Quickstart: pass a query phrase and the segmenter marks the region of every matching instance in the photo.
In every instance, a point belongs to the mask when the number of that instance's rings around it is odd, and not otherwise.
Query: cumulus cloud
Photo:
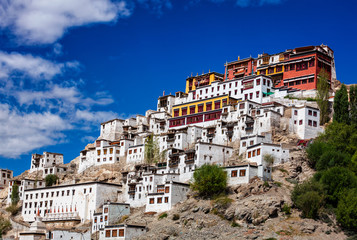
[[[35,113],[34,112],[28,113],[21,112],[15,108],[11,108],[9,104],[0,104],[0,134],[2,138],[2,146],[0,149],[0,155],[9,158],[13,158],[37,148],[54,144],[60,141],[63,141],[64,137],[62,131],[72,129],[73,126],[64,119],[59,116],[49,112]]]
[[[100,91],[89,95],[81,90],[84,81],[67,81],[66,79],[68,70],[77,66],[75,63],[59,63],[37,56],[18,53],[10,53],[0,52],[0,71],[3,75],[0,79],[0,136],[2,136],[2,147],[0,150],[0,156],[12,158],[38,148],[63,142],[66,138],[67,131],[88,131],[98,127],[98,123],[117,117],[116,113],[109,111],[97,110],[93,110],[95,106],[105,106],[110,104],[114,101],[112,97],[107,91]]]
[[[62,37],[69,28],[82,26],[90,24],[115,22],[119,17],[126,17],[131,15],[131,11],[127,6],[126,1],[96,0],[9,0],[0,0],[0,27],[7,28],[11,31],[18,37],[20,42],[24,44],[50,44]]]
[[[62,73],[63,69],[67,67],[75,68],[78,67],[78,62],[60,63],[55,63],[51,61],[41,58],[43,57],[34,56],[30,54],[21,54],[16,52],[8,53],[0,51],[0,78],[8,78],[12,74],[19,74],[24,75],[32,79],[51,79],[56,75]]]

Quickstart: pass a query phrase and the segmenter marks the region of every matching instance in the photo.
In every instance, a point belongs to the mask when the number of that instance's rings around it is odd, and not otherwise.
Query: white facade
[[[189,190],[189,184],[185,184],[171,181],[161,185],[157,185],[155,193],[149,193],[146,199],[146,212],[162,212],[171,210],[174,205],[178,203],[187,199],[187,193]]]
[[[62,185],[37,189],[25,190],[23,199],[22,216],[25,221],[30,222],[34,221],[37,213],[43,218],[43,221],[79,221],[83,222],[91,219],[95,210],[107,201],[116,201],[118,197],[118,192],[121,188],[121,185],[97,182],[87,182],[89,183],[84,183],[68,185]]]
[[[13,189],[13,187],[15,183],[18,185],[19,199],[21,202],[23,199],[25,190],[39,188],[44,188],[45,186],[45,181],[41,180],[25,179],[21,180],[10,180],[9,183],[8,193],[7,204],[10,204],[11,202],[11,197]]]
[[[130,204],[120,203],[110,202],[108,202],[103,205],[101,212],[96,212],[93,214],[92,223],[92,233],[98,231],[106,226],[113,225],[117,223],[121,218],[122,216],[129,215],[130,213]]]
[[[291,111],[290,125],[292,126],[291,131],[295,133],[301,139],[307,139],[314,138],[318,136],[318,134],[322,132],[322,128],[321,128],[319,123],[320,121],[320,113],[319,109],[311,107],[305,106],[301,106],[303,107],[292,107],[291,109],[292,113]]]
[[[227,172],[227,184],[230,185],[236,185],[249,183],[250,180],[255,177],[258,176],[258,167],[257,165],[249,164],[246,164],[242,165],[225,167],[225,171]]]
[[[274,163],[272,164],[276,165],[289,161],[289,151],[288,149],[284,149],[280,146],[282,145],[267,143],[258,143],[258,144],[251,146],[248,147],[246,153],[246,158],[249,162],[253,162],[257,163],[258,167],[260,165],[268,165],[263,161],[265,155],[272,155],[274,158]]]
[[[39,170],[43,170],[46,168],[52,167],[61,164],[63,164],[63,154],[58,153],[44,152],[42,153],[44,154],[32,154],[31,163],[30,172],[38,171]]]
[[[13,178],[13,172],[12,170],[4,169],[0,169],[0,189],[2,189],[9,184],[10,179]]]
[[[81,232],[71,231],[67,229],[54,229],[56,230],[49,231],[47,234],[47,239],[54,240],[90,240],[91,238],[91,232],[89,231],[85,232]]]
[[[143,234],[147,232],[147,230],[146,226],[138,225],[132,225],[120,224],[122,225],[117,225],[107,226],[103,229],[100,231],[99,240],[130,240]]]

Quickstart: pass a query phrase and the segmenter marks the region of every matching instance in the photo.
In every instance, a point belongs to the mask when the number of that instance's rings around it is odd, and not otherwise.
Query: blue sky
[[[31,154],[46,151],[63,153],[66,163],[76,157],[86,144],[95,140],[99,135],[99,127],[101,122],[117,117],[125,118],[137,114],[144,114],[146,110],[156,108],[157,97],[163,92],[170,93],[184,90],[186,76],[211,71],[224,72],[224,62],[256,55],[264,52],[274,53],[298,46],[328,44],[335,52],[337,78],[347,84],[356,82],[354,71],[354,59],[357,54],[355,45],[357,37],[357,4],[351,0],[340,1],[328,0],[189,0],[34,0],[0,0],[0,134],[2,141],[0,148],[0,168],[13,169],[16,176],[29,168]]]

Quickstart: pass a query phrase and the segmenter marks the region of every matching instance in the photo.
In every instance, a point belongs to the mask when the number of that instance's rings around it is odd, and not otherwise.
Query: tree
[[[151,164],[155,163],[160,162],[164,159],[165,152],[160,153],[160,149],[158,141],[156,137],[152,134],[146,138],[145,143],[144,155],[145,161],[146,163]]]
[[[319,73],[318,75],[317,90],[317,94],[316,98],[320,111],[320,123],[321,125],[327,123],[329,120],[329,92],[330,88],[329,79],[329,74],[325,71],[327,70],[322,69]]]
[[[308,146],[306,150],[309,163],[312,168],[315,168],[315,166],[324,152],[328,149],[329,149],[329,146],[324,142],[317,140],[316,140]]]
[[[339,201],[336,213],[337,217],[337,219],[341,224],[344,227],[351,229],[357,229],[357,189],[355,188],[351,190]]]
[[[2,216],[0,216],[0,240],[3,234],[4,234],[11,229],[12,226],[11,225],[10,221],[6,219]]]
[[[302,216],[308,218],[317,218],[318,214],[318,212],[324,200],[323,190],[323,186],[318,182],[313,179],[309,180],[295,186],[293,192],[292,190],[291,198],[293,201],[296,207],[298,207],[302,212]]]
[[[274,164],[275,158],[273,155],[269,154],[264,154],[263,159],[265,163],[266,163],[268,167],[272,166]]]
[[[19,195],[19,190],[18,190],[19,188],[16,182],[15,182],[12,187],[11,200],[12,205],[16,205],[19,201],[20,200]]]
[[[344,194],[348,191],[353,188],[357,188],[357,178],[355,174],[347,168],[341,167],[333,167],[325,171],[324,171],[321,177],[320,182],[323,186],[326,193],[327,198],[326,198],[328,203],[332,204],[332,206],[336,207],[339,200],[341,200]]]
[[[350,118],[351,124],[356,125],[357,125],[357,85],[354,85],[350,87],[349,95],[350,97]]]
[[[45,179],[46,186],[51,186],[56,183],[56,182],[58,179],[57,175],[51,174],[50,174],[46,176]]]
[[[334,109],[333,121],[335,121],[339,123],[342,123],[349,124],[349,110],[348,95],[346,86],[343,83],[341,87],[335,94],[333,109]]]
[[[227,186],[227,173],[220,167],[216,165],[212,165],[204,164],[200,168],[196,169],[193,175],[193,183],[191,183],[191,187],[194,191],[198,191],[199,195],[205,197],[211,197],[216,196],[225,191]]]

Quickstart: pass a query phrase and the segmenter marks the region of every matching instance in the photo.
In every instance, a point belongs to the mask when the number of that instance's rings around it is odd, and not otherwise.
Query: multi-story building
[[[102,229],[106,226],[114,225],[118,223],[121,218],[130,214],[130,204],[122,203],[110,202],[106,202],[103,206],[100,211],[96,212],[93,214],[92,223],[92,233],[93,233]]]
[[[106,226],[100,231],[99,240],[130,240],[139,236],[147,232],[147,227],[143,225],[131,224],[116,224],[118,225],[114,225]]]
[[[0,189],[2,189],[9,184],[10,179],[13,178],[13,172],[12,170],[4,169],[0,169]]]
[[[7,202],[9,205],[11,202],[11,196],[13,191],[13,187],[15,183],[16,183],[18,187],[19,199],[21,202],[23,199],[24,195],[24,191],[29,189],[44,188],[45,186],[45,181],[43,180],[31,179],[27,178],[21,179],[17,179],[17,176],[15,179],[11,179],[9,182],[9,186]]]
[[[63,154],[58,153],[44,152],[42,153],[44,154],[32,154],[31,165],[30,172],[32,172],[42,170],[49,169],[53,167],[58,165],[63,164]]]
[[[33,222],[37,214],[42,218],[44,222],[68,221],[81,222],[92,219],[93,214],[97,208],[101,207],[105,203],[109,201],[115,202],[118,198],[118,194],[121,189],[121,185],[101,182],[87,182],[85,183],[81,183],[66,185],[59,185],[35,189],[28,189],[24,191],[22,213],[23,221]]]

